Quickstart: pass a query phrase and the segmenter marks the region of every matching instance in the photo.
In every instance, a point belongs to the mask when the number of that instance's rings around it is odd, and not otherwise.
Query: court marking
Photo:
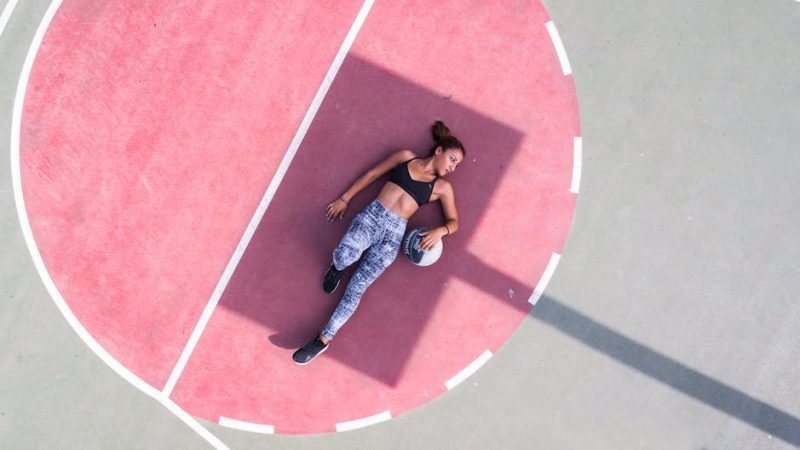
[[[97,356],[119,375],[141,391],[159,402],[183,422],[215,448],[220,449],[229,449],[226,445],[190,415],[161,392],[134,374],[114,358],[95,340],[72,312],[47,271],[32,232],[22,192],[20,157],[20,141],[21,121],[25,96],[34,61],[46,32],[63,0],[53,0],[42,18],[28,50],[20,73],[13,107],[10,148],[12,181],[16,206],[22,233],[36,269],[46,288],[59,310],[76,333]]]
[[[336,423],[336,432],[348,431],[372,425],[392,419],[391,412],[388,410],[381,413],[371,416],[346,422]]]
[[[544,272],[536,286],[528,301],[533,305],[537,303],[545,290],[547,285],[552,277],[558,264],[561,255],[553,252]]]
[[[559,61],[561,65],[563,74],[566,76],[571,74],[572,70],[566,52],[566,50],[555,26],[553,22],[549,20],[545,25],[555,48]]]
[[[14,181],[15,195],[15,199],[17,199],[17,207],[21,222],[25,222],[27,229],[23,224],[23,234],[25,234],[26,242],[34,258],[34,262],[49,292],[52,284],[51,294],[62,313],[71,325],[92,350],[120,375],[143,391],[163,404],[166,408],[172,412],[217,448],[227,448],[226,446],[169,398],[169,394],[166,390],[160,391],[131,373],[128,369],[123,366],[109,354],[94,340],[77,320],[63,299],[47,273],[43,263],[31,231],[26,211],[22,197],[21,182],[21,173],[19,165],[19,137],[21,126],[22,103],[24,99],[24,91],[27,87],[28,81],[35,57],[45,33],[56,11],[61,4],[61,0],[54,0],[54,4],[51,4],[52,14],[49,8],[47,13],[51,15],[46,20],[46,25],[43,21],[40,26],[44,25],[43,30],[37,30],[38,43],[34,37],[35,47],[35,52],[33,42],[23,66],[23,72],[25,80],[23,85],[21,76],[14,107],[14,120],[12,126],[12,176],[17,176]],[[331,76],[330,68],[328,73],[325,77],[322,84],[315,97],[311,107],[307,113],[285,155],[260,205],[256,212],[257,215],[260,209],[261,211],[260,215],[256,221],[252,231],[251,237],[264,214],[299,147],[311,123],[314,119],[315,115],[336,75],[335,70]],[[387,410],[383,413],[357,420],[337,424],[337,431],[343,431],[363,427],[391,419],[391,412]],[[247,431],[252,431],[266,433],[274,433],[274,426],[270,425],[258,424],[246,422],[220,417],[220,425],[241,429]],[[447,387],[450,389],[470,376],[475,372],[493,355],[488,350],[450,381],[452,381],[463,374],[467,374],[453,385]],[[555,269],[555,265],[551,268],[551,264],[553,264],[553,257],[560,257],[560,255],[554,253],[541,280],[537,286],[538,291],[541,283],[546,285]],[[366,0],[354,24],[360,20],[359,30],[364,21],[369,10],[374,2],[374,0]],[[572,185],[579,186],[580,168],[580,158],[576,157],[573,163],[573,178]],[[335,59],[331,69],[335,66],[337,72],[348,52],[342,52],[341,47]],[[574,137],[574,152],[580,152],[581,141],[581,137]],[[15,131],[17,144],[16,153],[16,168],[14,171],[14,158],[15,154],[13,144]],[[354,34],[348,45],[348,49],[355,39]],[[577,172],[578,176],[576,185],[575,168],[577,164]],[[202,431],[195,429],[192,423],[196,424]],[[469,368],[476,364],[475,368],[467,373]],[[207,438],[203,432],[208,433],[212,439]],[[246,244],[241,250],[242,254],[246,248]],[[219,293],[220,298],[225,286]],[[7,5],[2,14],[6,14]],[[368,4],[369,6],[365,13],[364,9]],[[17,114],[18,104],[19,106],[19,117]],[[532,303],[538,302],[538,297]],[[217,440],[219,445],[211,440]],[[544,292],[544,285],[540,290]],[[23,91],[20,96],[20,87]],[[2,33],[2,28],[0,28],[0,33]],[[344,39],[346,44],[348,39]],[[577,187],[574,192],[577,193]],[[210,312],[208,319],[210,321]],[[555,264],[559,261],[556,259]],[[179,374],[175,381],[179,378]],[[16,4],[15,0],[12,2]],[[235,271],[235,264],[233,268]]]
[[[0,13],[0,37],[2,37],[3,32],[10,19],[11,16],[19,0],[9,0],[3,9],[2,13]]]
[[[239,430],[267,434],[274,434],[274,425],[261,424],[241,421],[220,416],[218,423],[222,426]]]
[[[570,190],[571,193],[579,194],[581,172],[582,166],[582,137],[574,137],[573,144],[573,149],[574,153],[573,158],[573,163],[572,180]]]
[[[493,355],[491,351],[486,350],[476,359],[463,369],[456,375],[447,381],[445,385],[448,390],[452,389],[472,375],[490,359]]]
[[[169,397],[173,391],[186,365],[210,319],[253,236],[290,165],[325,96],[333,82],[338,71],[372,7],[374,0],[365,0],[335,58],[324,78],[279,167],[244,233],[202,313],[163,390],[164,394]]]

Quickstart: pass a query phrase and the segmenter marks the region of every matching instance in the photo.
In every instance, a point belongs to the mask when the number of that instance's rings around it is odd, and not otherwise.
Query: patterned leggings
[[[339,329],[354,313],[365,291],[394,260],[399,251],[407,224],[407,220],[389,211],[376,199],[355,216],[347,232],[333,253],[333,263],[337,270],[343,270],[357,261],[366,249],[366,256],[354,273],[337,307],[322,333],[327,339],[333,339]]]

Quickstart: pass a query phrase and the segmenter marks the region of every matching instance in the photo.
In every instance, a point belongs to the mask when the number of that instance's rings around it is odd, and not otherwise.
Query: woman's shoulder
[[[404,162],[417,156],[410,150],[404,150],[398,150],[391,153],[391,154],[370,170],[370,173],[379,177],[391,170],[397,167]]]
[[[394,157],[397,161],[401,163],[407,161],[411,159],[417,158],[417,156],[412,150],[408,149],[402,149],[396,151],[392,153],[392,157]]]
[[[452,195],[454,191],[452,186],[450,182],[443,178],[437,178],[435,181],[434,190],[433,192],[439,196],[444,195]]]

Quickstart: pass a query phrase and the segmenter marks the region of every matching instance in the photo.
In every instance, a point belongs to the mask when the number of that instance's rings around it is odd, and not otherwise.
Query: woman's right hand
[[[327,205],[326,210],[326,220],[331,221],[335,219],[342,219],[347,208],[348,204],[344,199],[339,198]]]

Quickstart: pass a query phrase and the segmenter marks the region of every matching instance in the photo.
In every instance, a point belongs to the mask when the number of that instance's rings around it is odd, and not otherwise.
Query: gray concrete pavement
[[[546,3],[568,51],[578,91],[582,122],[584,158],[579,204],[567,246],[545,296],[507,344],[479,372],[454,391],[392,421],[353,432],[313,436],[263,436],[205,424],[232,448],[328,449],[639,448],[674,449],[777,448],[800,447],[800,301],[800,241],[794,234],[800,219],[800,157],[796,155],[800,138],[800,52],[800,3],[790,0],[766,2],[574,2],[551,0]],[[205,448],[205,442],[163,407],[125,382],[86,348],[58,312],[35,271],[21,235],[15,210],[8,159],[10,118],[17,77],[30,39],[48,2],[21,2],[0,41],[0,177],[0,350],[0,448]]]

